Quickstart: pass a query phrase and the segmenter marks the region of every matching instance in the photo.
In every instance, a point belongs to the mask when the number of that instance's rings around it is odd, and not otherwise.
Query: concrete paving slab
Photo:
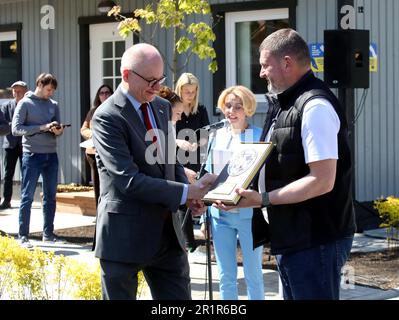
[[[358,234],[355,234],[352,248],[351,252],[373,252],[385,250],[389,248],[389,246],[388,241],[384,238],[376,238],[368,236],[364,234],[356,233]],[[391,243],[390,246],[394,245],[398,246],[399,242],[395,242],[397,243]]]
[[[84,226],[94,225],[94,217],[90,216],[85,216],[78,214],[65,213],[61,213],[57,212],[55,216],[54,225],[54,229],[56,230],[75,227]],[[19,201],[12,200],[11,204],[13,208],[0,211],[0,230],[12,235],[18,234],[19,225],[18,220]],[[43,216],[41,204],[40,202],[34,202],[32,206],[30,224],[30,233],[39,232],[43,231]]]
[[[393,239],[391,240],[396,240],[396,243],[398,243],[399,237],[399,230],[396,231],[398,232],[390,233],[389,232],[388,228],[380,228],[378,229],[368,230],[363,232],[364,235],[370,237],[375,238],[386,239],[388,235]]]
[[[190,263],[190,271],[192,295],[192,300],[209,300],[209,281],[207,277],[207,265],[204,263]],[[273,270],[263,269],[263,276],[265,284],[265,300],[281,300],[282,298],[279,294],[279,282],[278,273]],[[212,286],[213,300],[221,300],[219,286],[219,280],[217,267],[216,263],[212,263]],[[238,269],[238,290],[239,300],[247,300],[246,285],[243,271],[243,267],[239,266]],[[139,299],[141,300],[152,300],[149,290],[146,290]]]

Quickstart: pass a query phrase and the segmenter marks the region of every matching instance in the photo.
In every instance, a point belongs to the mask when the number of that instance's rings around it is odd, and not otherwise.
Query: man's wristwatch
[[[271,206],[271,204],[269,198],[269,193],[267,192],[265,192],[261,194],[262,196],[262,208],[265,207],[267,208]]]

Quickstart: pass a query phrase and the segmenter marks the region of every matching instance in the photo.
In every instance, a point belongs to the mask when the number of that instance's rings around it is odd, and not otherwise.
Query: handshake
[[[206,208],[205,204],[202,200],[203,198],[208,192],[214,183],[218,176],[214,174],[207,173],[200,179],[195,182],[196,183],[188,185],[187,205],[191,210],[193,216],[198,216],[205,212]]]

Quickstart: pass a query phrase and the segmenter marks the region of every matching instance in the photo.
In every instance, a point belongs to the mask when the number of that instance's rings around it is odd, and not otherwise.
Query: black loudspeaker
[[[369,35],[369,30],[324,30],[324,80],[331,88],[368,88],[370,75],[369,66],[369,48],[370,44]]]

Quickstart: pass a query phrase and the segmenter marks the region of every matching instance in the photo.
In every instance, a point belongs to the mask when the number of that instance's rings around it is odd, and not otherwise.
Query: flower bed
[[[97,263],[93,266],[61,255],[55,255],[54,252],[45,252],[37,248],[31,251],[21,247],[15,239],[7,237],[0,237],[0,299],[25,300],[60,300],[67,299],[90,300],[97,300],[101,298],[100,270],[99,263]]]
[[[19,243],[13,238],[0,236],[0,300],[63,300],[67,299],[84,300],[97,300],[101,299],[101,289],[100,266],[98,260],[91,264],[85,262],[81,262],[73,258],[57,255],[53,251],[46,252],[37,248],[30,250],[20,247]],[[138,284],[137,297],[140,298],[145,293],[148,288],[143,273],[139,271],[138,278]]]
[[[74,192],[82,192],[93,191],[93,187],[80,185],[78,184],[73,183],[69,184],[58,184],[57,187],[57,193]]]
[[[70,184],[61,184],[57,185],[57,191],[56,200],[57,204],[56,211],[66,213],[74,213],[91,216],[96,216],[96,205],[95,200],[94,191],[93,187],[88,186],[84,186],[77,184],[74,183]],[[41,197],[43,196],[41,193]]]

